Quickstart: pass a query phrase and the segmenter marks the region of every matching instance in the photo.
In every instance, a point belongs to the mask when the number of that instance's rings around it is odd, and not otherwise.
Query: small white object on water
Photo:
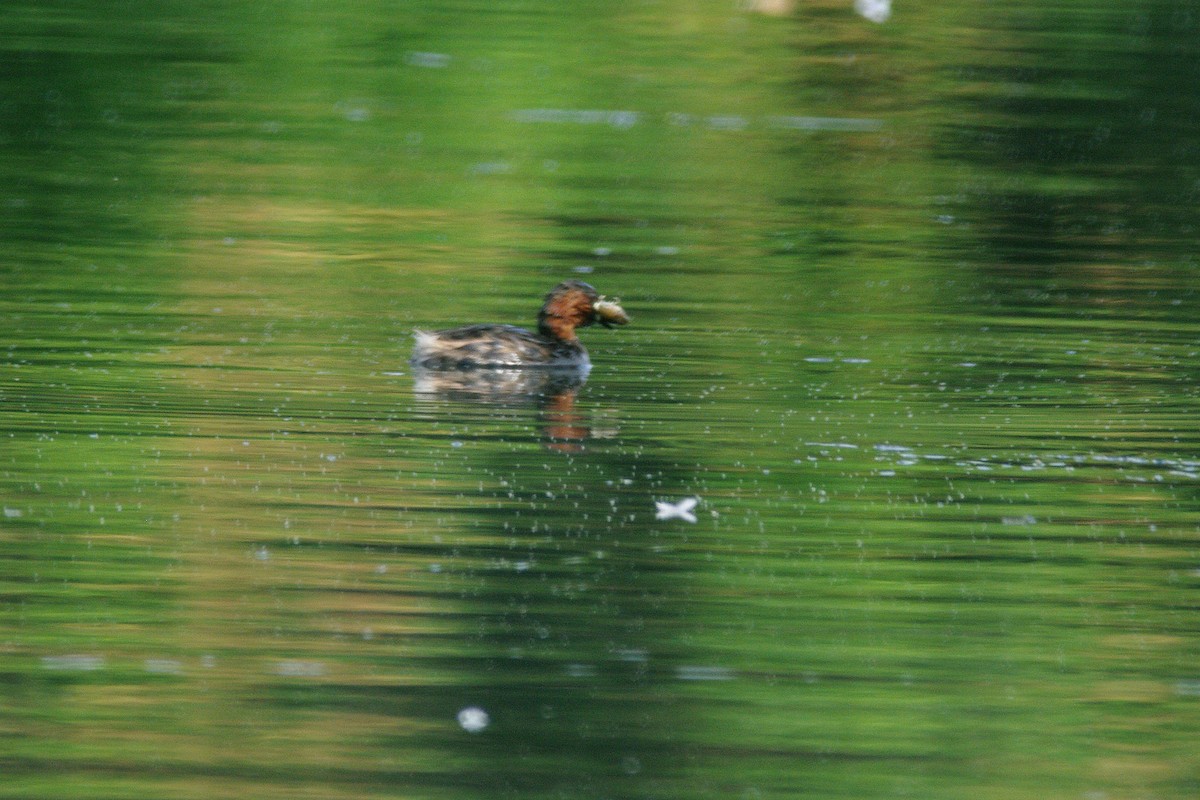
[[[488,714],[484,709],[474,706],[464,708],[458,712],[457,719],[461,727],[466,731],[470,733],[477,733],[483,731],[490,723],[490,718]]]
[[[105,668],[105,660],[103,656],[87,655],[62,655],[60,656],[42,656],[41,663],[43,669],[50,670],[73,671],[95,671]]]
[[[668,501],[655,501],[657,520],[666,520],[678,518],[690,523],[696,523],[697,519],[693,510],[700,500],[694,497],[688,497],[675,504]]]
[[[735,679],[736,675],[732,669],[718,666],[684,665],[676,668],[676,676],[679,680],[700,681],[722,681]]]
[[[405,54],[405,62],[410,66],[425,68],[444,68],[450,65],[451,61],[451,55],[437,52],[410,51]]]
[[[870,21],[877,23],[884,23],[890,18],[891,12],[891,0],[855,0],[854,4],[854,8],[857,13]]]
[[[319,661],[297,659],[281,660],[272,666],[274,674],[285,677],[302,678],[314,678],[323,676],[327,673],[326,665]]]

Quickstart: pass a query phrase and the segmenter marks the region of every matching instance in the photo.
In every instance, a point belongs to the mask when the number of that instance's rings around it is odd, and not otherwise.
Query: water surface
[[[153,9],[15,4],[7,11],[0,139],[4,359],[0,362],[0,604],[2,797],[1187,798],[1200,791],[1200,640],[1195,623],[1200,574],[1196,252],[1196,9],[1152,0],[1111,9],[1093,4],[897,4],[883,24],[856,14],[851,2],[805,2],[784,17],[755,13],[749,4],[434,4],[423,9],[160,4]],[[531,324],[542,294],[568,276],[622,299],[632,326],[582,332],[595,366],[583,385],[424,380],[406,365],[410,330],[479,321]],[[692,497],[691,512],[655,514]]]

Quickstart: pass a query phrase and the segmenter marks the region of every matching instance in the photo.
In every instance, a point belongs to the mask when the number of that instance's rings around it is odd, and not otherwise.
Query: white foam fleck
[[[460,726],[466,731],[470,733],[478,733],[487,728],[490,723],[490,715],[483,709],[476,706],[470,706],[460,710],[457,715],[457,719]]]

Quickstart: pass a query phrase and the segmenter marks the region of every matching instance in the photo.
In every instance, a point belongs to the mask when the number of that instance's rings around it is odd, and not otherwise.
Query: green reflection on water
[[[1197,479],[1194,251],[1194,18],[1167,4],[898,7],[887,25],[871,25],[842,3],[808,3],[786,18],[761,17],[725,3],[566,8],[544,3],[324,9],[284,2],[269,7],[161,5],[117,19],[110,8],[13,6],[4,45],[4,331],[0,645],[8,664],[0,707],[2,796],[639,797],[1194,797],[1197,787]],[[625,302],[635,325],[583,333],[596,366],[585,386],[530,395],[417,390],[406,365],[408,328],[490,320],[528,324],[550,284],[577,273]],[[698,522],[654,519],[654,501],[699,496]],[[471,734],[456,721],[463,707],[485,708],[489,725]]]

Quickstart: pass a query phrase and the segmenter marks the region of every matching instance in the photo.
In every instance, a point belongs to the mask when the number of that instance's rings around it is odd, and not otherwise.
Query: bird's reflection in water
[[[539,426],[545,447],[556,452],[577,453],[582,451],[586,440],[596,435],[581,413],[576,408],[576,398],[590,371],[590,364],[563,368],[479,369],[429,369],[418,367],[413,368],[414,394],[423,399],[512,406],[533,406],[539,409]]]

